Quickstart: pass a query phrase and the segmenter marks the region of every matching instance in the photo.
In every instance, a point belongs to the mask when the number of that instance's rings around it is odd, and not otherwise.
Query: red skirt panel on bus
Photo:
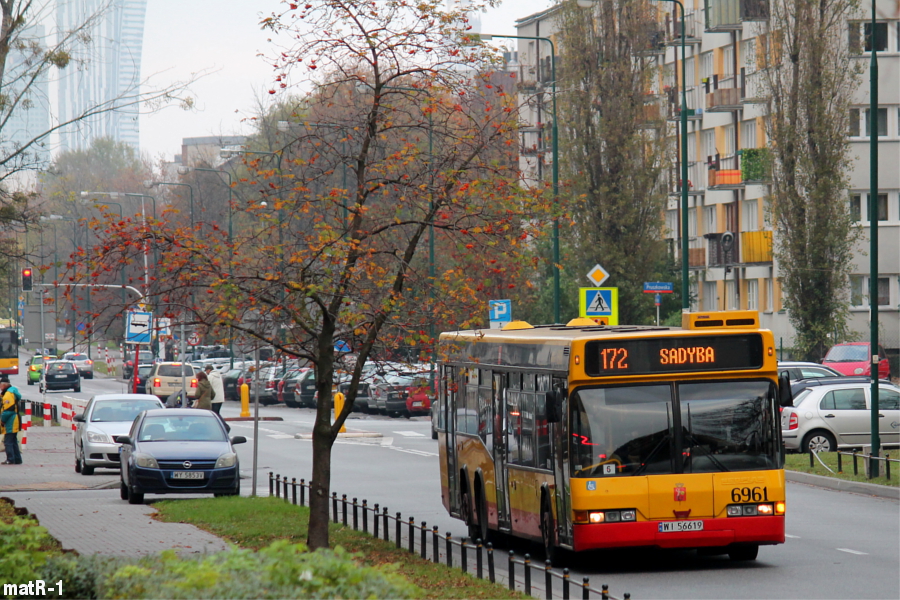
[[[780,544],[785,542],[784,517],[778,516],[766,517],[755,516],[712,519],[703,519],[703,531],[659,532],[659,521],[644,521],[625,523],[574,524],[574,550],[579,551],[604,548],[647,546],[653,546],[663,548],[687,548],[725,546],[734,543]]]

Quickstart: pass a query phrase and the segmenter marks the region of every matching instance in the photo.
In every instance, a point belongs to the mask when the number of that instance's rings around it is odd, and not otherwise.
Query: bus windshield
[[[573,477],[633,476],[671,473],[716,472],[778,468],[775,389],[770,381],[737,381],[696,382],[577,389],[572,395],[570,416],[571,472]]]
[[[16,332],[11,329],[2,329],[0,332],[0,358],[18,358],[18,337]]]

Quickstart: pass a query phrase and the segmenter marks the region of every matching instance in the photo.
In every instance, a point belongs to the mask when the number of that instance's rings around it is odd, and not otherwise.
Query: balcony
[[[681,42],[681,19],[673,13],[667,13],[665,19],[665,43],[669,46],[680,46]],[[685,45],[692,45],[701,44],[700,26],[695,13],[691,12],[685,15],[685,21],[684,25],[685,33]]]
[[[706,268],[706,248],[689,248],[688,255],[688,264],[690,268]]]
[[[666,32],[659,28],[658,23],[654,23],[647,28],[644,39],[647,42],[641,46],[637,46],[635,50],[635,54],[649,56],[661,54],[665,53],[666,41],[667,41]]]
[[[771,165],[772,155],[768,148],[748,148],[741,151],[741,166],[742,182],[753,184],[763,184],[771,181]]]
[[[741,68],[740,73],[740,79],[741,101],[744,104],[765,104],[769,95],[764,70],[758,70],[752,73],[746,73],[746,68]]]
[[[696,162],[688,162],[688,194],[691,196],[700,195],[706,190],[707,178],[706,172],[707,168],[706,163]],[[670,196],[681,196],[681,170],[679,164],[670,168],[669,177],[670,184],[669,191]]]
[[[728,76],[719,80],[718,75],[714,75],[711,81],[707,80],[705,83],[706,97],[706,112],[728,112],[744,108],[741,99],[741,89],[734,86],[736,83],[734,76]]]
[[[705,0],[706,10],[706,20],[705,27],[707,32],[724,32],[742,30],[744,22],[765,21],[769,20],[769,11],[768,0]]]
[[[701,87],[689,87],[686,89],[687,117],[689,121],[701,120],[703,116],[703,91]],[[680,122],[681,104],[681,96],[679,87],[673,87],[666,89],[666,94],[668,102],[667,121]]]
[[[713,162],[708,165],[708,175],[707,180],[709,189],[724,190],[742,189],[745,185],[742,178],[739,155],[734,155],[729,157],[721,158],[717,157]]]
[[[704,235],[708,243],[707,253],[709,267],[723,267],[738,264],[739,251],[740,247],[739,239],[735,237],[732,247],[726,251],[721,242],[722,233],[713,233]]]
[[[740,244],[743,251],[742,253],[743,263],[747,264],[752,263],[773,263],[772,240],[772,231],[751,231],[740,233]]]

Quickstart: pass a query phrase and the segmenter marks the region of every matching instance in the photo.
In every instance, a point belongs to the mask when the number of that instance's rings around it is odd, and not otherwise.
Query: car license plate
[[[172,474],[173,479],[205,479],[205,472],[196,471],[192,472],[188,471],[176,471]]]
[[[669,532],[700,531],[704,530],[703,521],[682,521],[662,522],[658,524],[658,532],[662,533]]]
[[[420,401],[416,402],[413,402],[412,405],[414,407],[419,407],[423,406],[423,403]]]
[[[53,377],[56,379],[64,379],[68,376],[64,375],[54,375]]]

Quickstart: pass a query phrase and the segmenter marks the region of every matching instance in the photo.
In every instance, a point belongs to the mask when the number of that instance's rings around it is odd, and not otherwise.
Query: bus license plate
[[[673,521],[671,522],[662,522],[658,524],[658,532],[662,533],[671,532],[700,531],[704,530],[703,521]]]
[[[204,472],[200,472],[196,471],[195,472],[185,471],[174,471],[173,474],[173,479],[204,479],[205,475]]]

